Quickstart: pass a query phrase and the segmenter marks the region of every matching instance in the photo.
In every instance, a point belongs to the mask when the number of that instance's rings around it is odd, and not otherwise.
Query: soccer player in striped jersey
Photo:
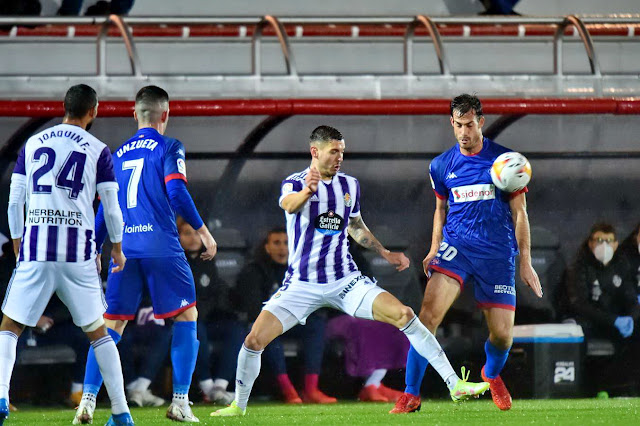
[[[164,136],[169,118],[169,97],[166,91],[156,86],[145,86],[136,95],[134,116],[138,123],[138,132],[113,153],[113,161],[115,173],[121,189],[118,194],[125,222],[123,242],[129,262],[121,272],[109,274],[106,293],[108,306],[106,315],[108,331],[117,343],[120,339],[128,321],[134,319],[142,296],[143,286],[148,286],[156,319],[174,319],[171,352],[173,372],[173,399],[165,415],[172,420],[183,422],[200,422],[191,410],[188,395],[199,346],[196,324],[197,316],[195,288],[192,272],[180,243],[176,222],[176,213],[185,219],[198,233],[206,250],[200,256],[206,261],[214,258],[218,246],[200,216],[186,187],[187,182],[184,147],[179,140]],[[83,412],[93,413],[96,397],[103,381],[91,349],[88,354],[82,401],[76,413],[76,420]],[[96,218],[97,242],[101,244],[104,234],[101,208]]]
[[[91,87],[81,84],[72,87],[67,91],[64,102],[65,114],[62,124],[47,129],[29,138],[19,155],[11,180],[8,214],[10,230],[18,262],[1,308],[4,314],[0,329],[0,425],[8,416],[9,383],[16,355],[16,343],[25,326],[35,327],[54,291],[70,310],[74,321],[89,337],[96,360],[104,374],[105,382],[112,406],[112,415],[107,425],[133,425],[125,397],[119,353],[104,324],[103,316],[106,306],[96,265],[93,200],[97,191],[102,200],[106,225],[113,247],[111,254],[114,273],[125,267],[126,258],[122,250],[122,216],[117,197],[118,189],[109,148],[86,131],[97,115],[98,101],[96,93]],[[27,207],[25,222],[25,202]]]
[[[230,406],[211,413],[212,416],[240,416],[245,414],[250,392],[260,369],[262,351],[272,340],[298,324],[304,324],[307,317],[321,307],[332,307],[355,317],[386,322],[400,329],[419,352],[432,363],[450,390],[451,397],[456,401],[479,395],[488,389],[488,383],[470,383],[458,377],[436,339],[419,320],[412,310],[360,272],[349,253],[348,234],[362,246],[374,250],[400,271],[409,268],[409,260],[402,252],[392,252],[384,248],[364,223],[360,210],[360,186],[357,179],[340,172],[345,146],[342,134],[337,129],[327,126],[319,126],[310,135],[310,151],[312,158],[310,167],[285,179],[282,183],[279,204],[285,212],[289,247],[288,269],[281,288],[266,303],[245,340],[238,356],[235,399]]]
[[[429,172],[436,198],[431,247],[423,263],[425,273],[430,277],[425,291],[419,319],[434,333],[460,292],[465,282],[473,278],[475,298],[483,312],[489,329],[489,337],[485,343],[486,361],[481,373],[484,381],[489,382],[493,401],[502,410],[511,409],[512,399],[499,374],[506,362],[512,342],[516,300],[515,277],[515,261],[519,251],[520,276],[538,297],[542,297],[542,290],[538,276],[531,264],[529,227],[525,196],[528,188],[512,193],[503,193],[493,185],[489,171],[495,159],[501,154],[510,150],[484,137],[482,133],[484,121],[481,101],[475,96],[464,94],[453,99],[450,106],[450,121],[458,143],[431,161]],[[428,361],[419,354],[418,348],[411,347],[407,361],[405,394],[398,401],[392,413],[413,412],[420,402],[420,387]]]

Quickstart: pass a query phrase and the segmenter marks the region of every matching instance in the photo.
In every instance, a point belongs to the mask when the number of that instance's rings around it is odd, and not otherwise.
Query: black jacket
[[[231,301],[231,292],[228,284],[219,277],[215,260],[207,261],[200,259],[200,253],[194,256],[190,253],[185,253],[193,274],[195,283],[198,314],[199,319],[209,321],[223,319],[232,319],[236,317]]]
[[[281,286],[287,269],[287,265],[282,265],[273,261],[267,254],[259,255],[245,266],[238,275],[236,288],[238,293],[236,308],[240,312],[246,314],[246,318],[250,321],[254,321],[261,311],[263,302],[269,299],[274,292]]]
[[[614,322],[618,316],[631,316],[636,320],[640,315],[640,311],[629,265],[618,249],[612,259],[606,266],[597,260],[585,243],[580,250],[576,262],[569,268],[567,276],[567,289],[570,309],[582,325],[591,329],[594,333],[606,336],[618,334],[614,326]]]
[[[636,239],[634,234],[620,244],[618,250],[623,258],[624,257],[629,265],[631,273],[631,277],[633,281],[636,292],[636,294],[640,295],[640,253]]]

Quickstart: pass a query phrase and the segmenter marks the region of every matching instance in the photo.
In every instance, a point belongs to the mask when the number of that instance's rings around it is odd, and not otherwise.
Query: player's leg
[[[512,400],[507,388],[499,375],[507,360],[512,341],[516,299],[515,278],[515,257],[503,259],[493,259],[489,261],[479,258],[474,264],[476,271],[476,284],[474,288],[475,297],[485,316],[490,334],[485,344],[485,350],[487,358],[486,363],[482,370],[483,379],[489,382],[491,386],[491,393],[495,404],[502,410],[507,410],[511,408]]]
[[[321,312],[316,312],[307,318],[305,327],[299,327],[303,343],[303,348],[305,363],[305,379],[304,396],[305,402],[320,403],[324,404],[337,402],[336,398],[327,395],[320,390],[318,384],[321,370],[324,351],[325,333],[327,322],[325,313]]]
[[[90,355],[96,365],[96,369],[99,373],[100,381],[104,381],[111,402],[113,417],[124,424],[133,424],[126,400],[119,353],[113,338],[108,332],[103,316],[106,304],[102,290],[102,283],[97,273],[94,260],[89,260],[84,262],[72,263],[57,262],[57,276],[60,283],[57,287],[57,295],[70,311],[74,324],[80,327],[90,340],[90,349],[88,355],[88,364]],[[99,384],[94,394],[88,394],[87,389],[83,389],[83,396],[73,422],[74,424],[91,422]]]
[[[435,335],[438,327],[441,323],[449,309],[460,293],[460,284],[457,280],[439,272],[434,272],[429,279],[424,295],[419,316],[420,321],[424,324],[431,333]],[[411,345],[407,358],[405,381],[406,385],[405,392],[415,396],[419,396],[422,382],[428,361],[417,352],[415,348]]]
[[[154,311],[154,316],[159,319],[173,318],[172,337],[170,353],[173,372],[173,398],[166,414],[170,419],[186,422],[195,422],[200,421],[193,415],[190,405],[188,396],[192,378],[196,363],[199,345],[197,337],[197,325],[198,313],[196,307],[196,296],[193,275],[185,256],[183,255],[166,258],[154,258],[140,259],[140,263],[147,281]]]
[[[490,383],[492,396],[495,404],[502,410],[507,410],[511,408],[512,400],[507,388],[501,378],[500,374],[508,358],[513,339],[513,328],[515,312],[509,309],[497,308],[490,308],[484,309],[484,313],[489,329],[489,337],[485,344],[486,362],[482,370],[483,381],[484,380]]]
[[[52,268],[53,262],[19,262],[8,285],[2,306],[3,318],[0,324],[0,425],[9,415],[9,393],[10,381],[16,358],[16,350],[18,338],[26,326],[34,327],[44,311],[55,288],[54,283],[55,272]]]

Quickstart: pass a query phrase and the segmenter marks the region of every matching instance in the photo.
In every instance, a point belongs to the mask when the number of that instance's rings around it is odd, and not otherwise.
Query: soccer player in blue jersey
[[[122,213],[117,200],[118,183],[115,178],[111,153],[108,147],[86,131],[97,115],[98,99],[95,90],[81,83],[67,90],[64,101],[65,116],[62,123],[42,131],[29,138],[19,155],[11,179],[8,212],[9,225],[17,263],[2,306],[4,315],[0,328],[0,426],[9,415],[9,383],[16,357],[16,343],[25,326],[35,327],[54,292],[69,309],[75,324],[80,327],[90,339],[94,361],[104,372],[106,387],[111,401],[113,414],[106,425],[133,425],[125,397],[119,354],[113,340],[108,334],[103,317],[105,307],[101,284],[96,267],[93,202],[97,191],[104,203],[103,215],[113,248],[111,252],[113,272],[121,271],[127,259],[122,250]]]
[[[123,271],[109,274],[106,295],[108,306],[105,316],[110,335],[118,342],[128,321],[134,318],[141,299],[144,284],[149,289],[156,318],[170,318],[174,320],[171,353],[173,369],[173,400],[167,412],[167,418],[184,422],[198,422],[189,405],[188,394],[199,345],[196,335],[197,312],[193,276],[180,243],[176,222],[176,213],[183,217],[198,233],[206,249],[201,255],[204,260],[211,260],[216,254],[217,244],[199,215],[186,187],[185,151],[181,141],[164,136],[169,117],[169,97],[165,90],[155,86],[148,86],[141,89],[136,95],[134,116],[138,123],[139,131],[112,154],[115,174],[120,187],[118,195],[124,218],[124,251],[129,260]],[[91,349],[87,362],[82,400],[73,423],[90,421],[102,379]],[[104,233],[100,208],[96,219],[97,239],[100,243]]]
[[[539,298],[543,296],[539,279],[531,264],[530,247],[530,233],[525,196],[528,188],[512,193],[503,193],[493,185],[489,169],[498,155],[510,150],[484,137],[481,130],[484,123],[481,101],[475,96],[464,94],[453,99],[450,108],[450,121],[458,143],[430,163],[430,176],[436,197],[436,207],[434,215],[431,248],[423,262],[425,274],[430,276],[425,292],[419,318],[433,334],[460,293],[462,286],[473,278],[475,298],[485,316],[489,330],[489,337],[485,344],[486,362],[482,370],[483,380],[489,382],[493,400],[502,411],[511,408],[511,397],[499,374],[506,362],[512,341],[516,297],[515,282],[515,263],[518,252],[521,278]],[[405,393],[398,401],[391,413],[405,413],[415,411],[420,404],[420,387],[428,361],[412,346],[408,354]]]
[[[459,401],[483,393],[488,389],[488,383],[468,383],[457,376],[436,339],[418,319],[412,310],[359,271],[349,252],[348,234],[359,244],[376,252],[400,271],[409,267],[409,260],[402,252],[391,252],[383,247],[364,223],[360,211],[360,185],[357,179],[340,172],[345,148],[343,136],[337,129],[327,126],[320,126],[313,131],[310,137],[311,164],[309,168],[289,176],[282,183],[279,204],[285,212],[289,248],[288,269],[281,288],[266,303],[245,340],[238,356],[235,399],[229,407],[213,412],[211,416],[241,416],[245,414],[251,390],[260,370],[262,351],[272,340],[298,324],[304,324],[308,316],[320,307],[332,307],[355,317],[386,322],[400,329],[422,356],[428,359],[448,386],[452,400]]]

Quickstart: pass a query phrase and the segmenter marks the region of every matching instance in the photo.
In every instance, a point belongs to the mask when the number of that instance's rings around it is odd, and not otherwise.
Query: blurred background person
[[[281,337],[276,338],[265,350],[263,355],[267,364],[274,373],[285,402],[295,404],[304,402],[325,404],[338,402],[335,398],[326,395],[317,387],[322,364],[326,323],[326,312],[318,311],[308,317],[305,326],[298,325],[287,333],[286,339],[294,338],[299,341],[304,353],[304,388],[302,399],[293,385],[287,372],[283,346]],[[288,238],[284,228],[278,227],[271,229],[256,250],[254,258],[243,268],[238,277],[237,287],[239,296],[238,303],[239,310],[245,313],[250,322],[257,318],[265,301],[281,287],[287,269],[288,257]]]
[[[621,371],[627,372],[636,365],[635,355],[639,333],[636,324],[640,314],[640,309],[629,264],[618,250],[618,242],[615,228],[609,223],[601,222],[593,225],[587,238],[580,247],[574,263],[568,270],[566,290],[569,298],[569,309],[583,329],[586,339],[604,339],[611,340],[615,347],[615,355],[607,365],[597,368],[587,368],[586,376],[598,390],[617,390],[621,389],[625,392],[631,387],[637,386],[638,378],[619,375]]]
[[[232,295],[227,284],[219,277],[215,258],[211,261],[202,260],[200,254],[205,250],[198,233],[183,218],[178,218],[177,222],[181,245],[185,251],[186,256],[193,273],[196,290],[196,297],[198,309],[198,339],[200,343],[196,365],[194,374],[199,384],[205,402],[212,402],[224,405],[230,404],[233,399],[233,394],[227,391],[230,382],[234,381],[236,366],[236,358],[246,334],[246,326],[239,321],[237,314],[232,307]],[[211,375],[211,357],[210,342],[216,342],[220,348],[215,364],[215,375]]]

